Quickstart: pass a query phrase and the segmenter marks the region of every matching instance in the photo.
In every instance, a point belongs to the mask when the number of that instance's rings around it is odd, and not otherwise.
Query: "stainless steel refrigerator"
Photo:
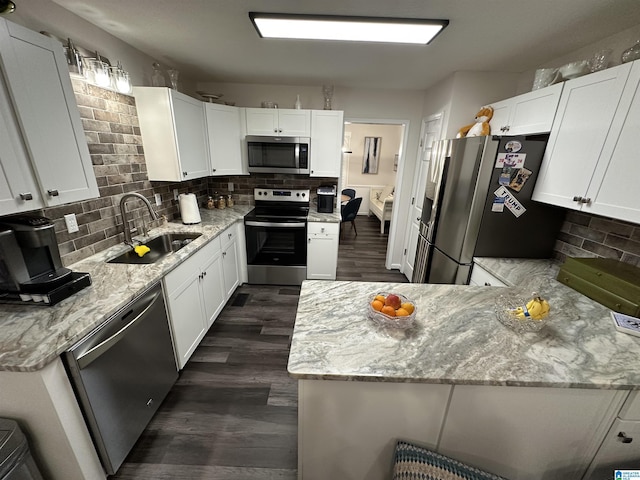
[[[531,197],[548,139],[546,135],[538,135],[503,137],[495,136],[473,137],[441,141],[432,151],[427,177],[417,250],[412,281],[419,283],[468,284],[474,257],[550,258],[565,215],[564,209],[532,201]]]

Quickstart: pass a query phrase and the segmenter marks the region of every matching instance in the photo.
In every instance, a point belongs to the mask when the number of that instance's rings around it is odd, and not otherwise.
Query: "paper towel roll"
[[[201,222],[201,218],[196,197],[195,194],[190,193],[186,194],[179,194],[179,207],[182,220],[183,224],[196,224]]]

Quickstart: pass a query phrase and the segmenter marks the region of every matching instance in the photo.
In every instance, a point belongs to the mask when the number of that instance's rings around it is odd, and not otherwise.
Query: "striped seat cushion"
[[[393,480],[456,480],[460,479],[467,480],[507,480],[502,477],[497,476],[467,465],[448,457],[400,440],[396,445],[393,475]]]

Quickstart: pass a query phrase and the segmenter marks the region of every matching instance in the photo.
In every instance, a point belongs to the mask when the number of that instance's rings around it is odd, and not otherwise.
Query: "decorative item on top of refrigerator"
[[[444,140],[433,150],[437,152],[430,161],[413,277],[413,282],[457,284],[468,284],[474,257],[550,258],[564,217],[563,209],[532,201],[531,197],[548,139],[548,134],[509,137],[489,136]]]

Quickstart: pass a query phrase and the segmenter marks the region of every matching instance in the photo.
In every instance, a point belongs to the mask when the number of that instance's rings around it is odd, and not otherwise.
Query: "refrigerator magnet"
[[[493,201],[491,211],[500,213],[504,211],[504,209],[505,199],[501,197],[495,197]]]
[[[522,145],[519,141],[515,140],[509,140],[505,145],[505,150],[510,153],[516,153],[520,151],[522,147]]]
[[[513,179],[508,186],[513,190],[517,192],[521,192],[520,191],[532,173],[531,171],[525,168],[521,168],[517,173]]]
[[[525,162],[526,154],[510,153],[506,153],[502,152],[497,155],[496,161],[495,168],[501,168],[505,166],[516,168],[522,168]]]
[[[507,190],[504,186],[500,186],[493,194],[504,199],[504,203],[507,208],[514,216],[519,217],[526,212],[526,208],[516,199],[514,195]]]
[[[511,169],[504,169],[501,173],[498,180],[499,185],[506,186],[510,185],[511,181],[511,175],[509,171],[507,171]]]

